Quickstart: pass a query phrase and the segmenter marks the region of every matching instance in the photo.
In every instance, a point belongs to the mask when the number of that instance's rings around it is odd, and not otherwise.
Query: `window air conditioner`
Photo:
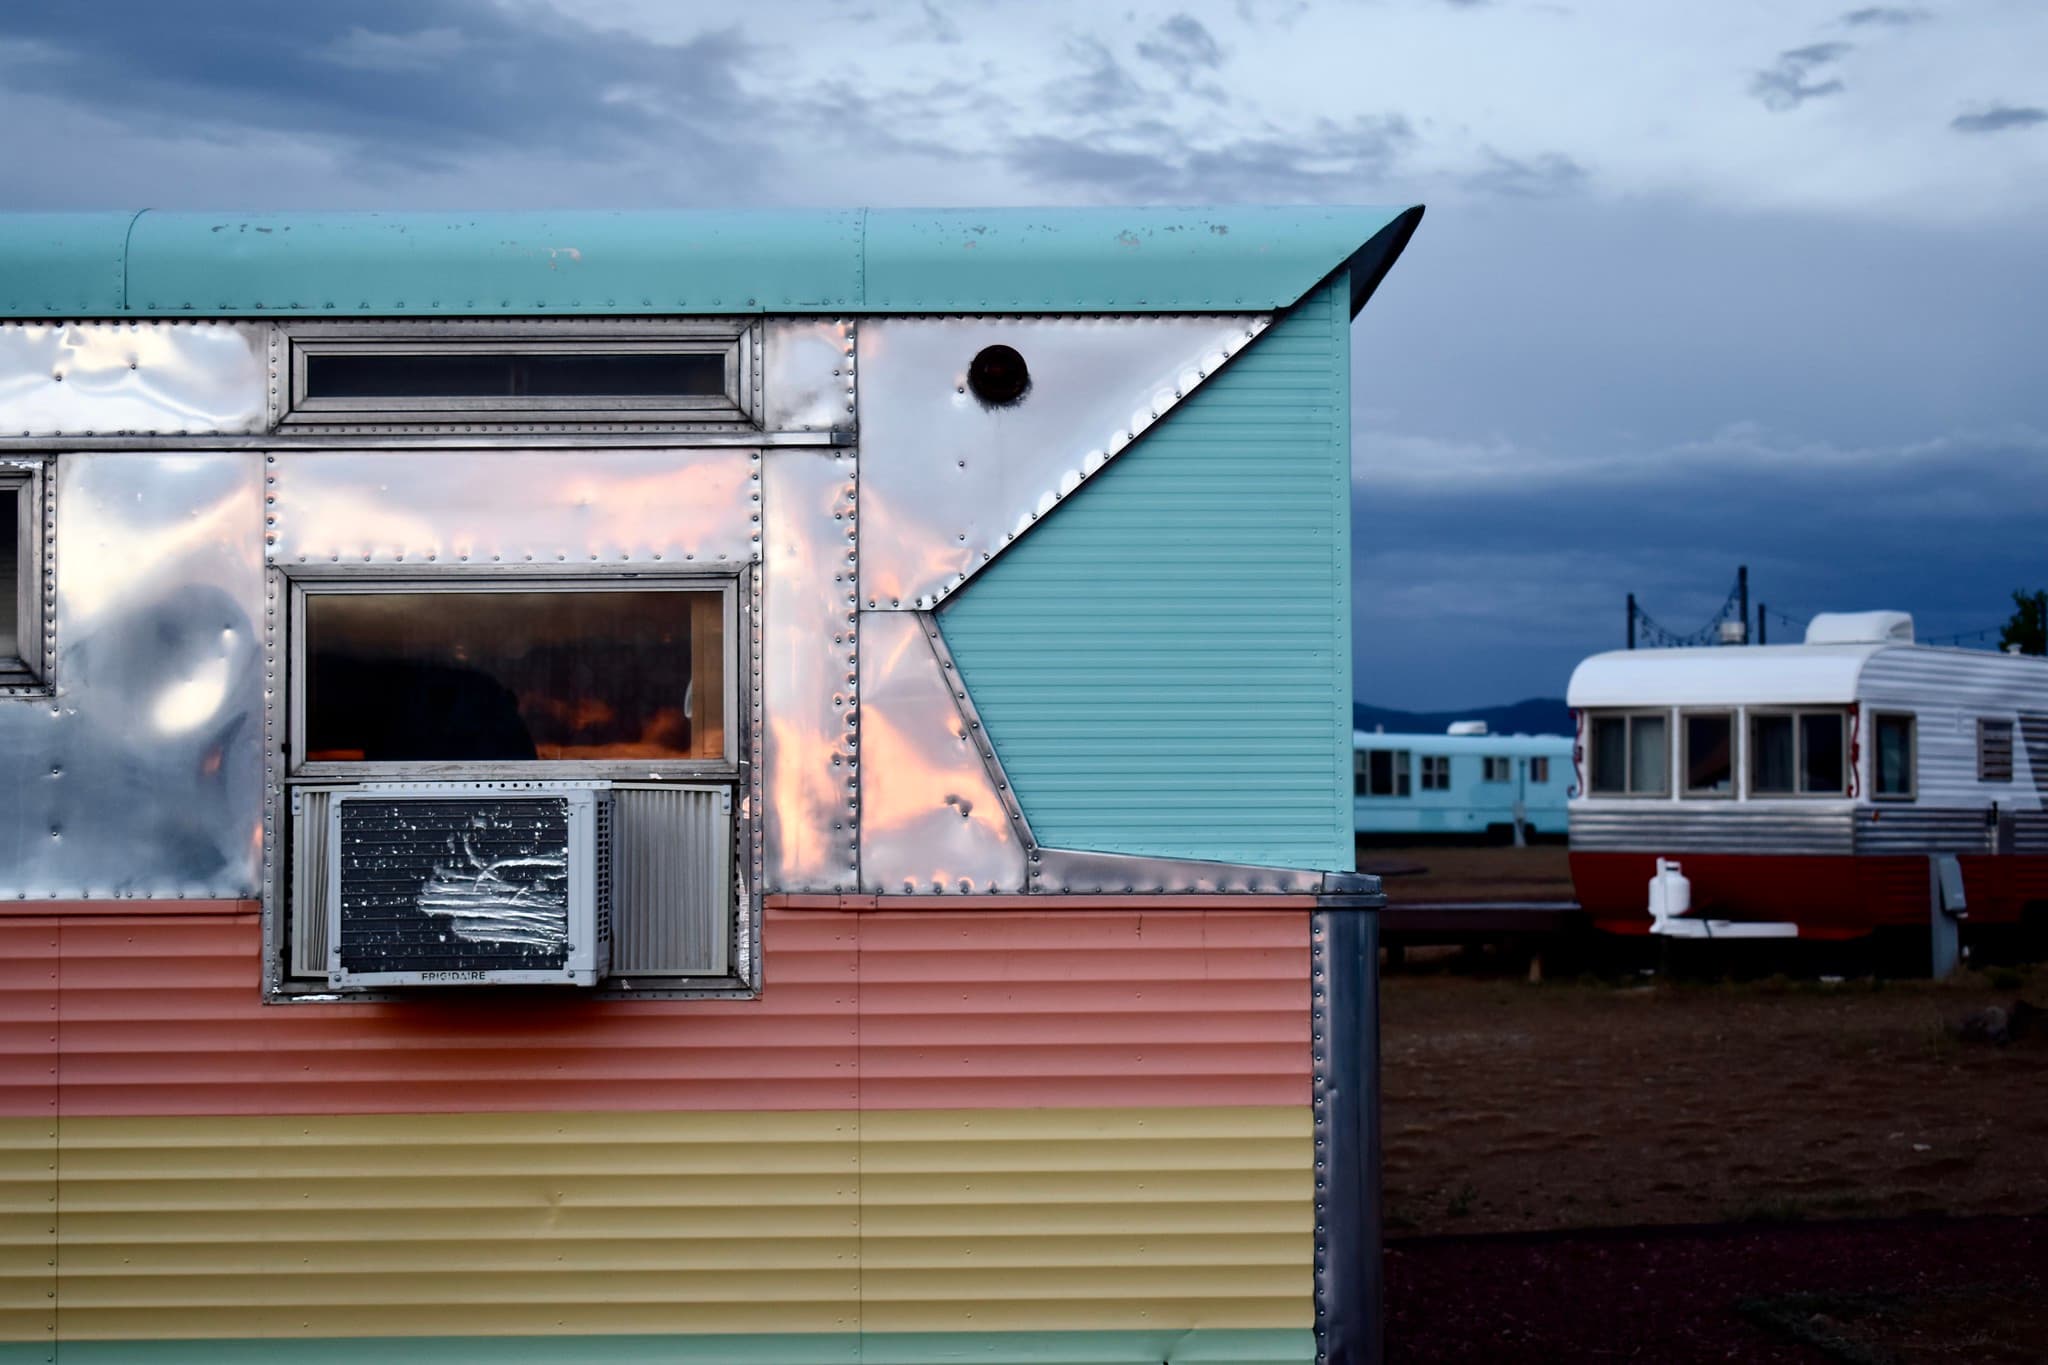
[[[483,782],[370,784],[331,793],[326,814],[327,963],[329,987],[344,991],[404,986],[483,985],[596,986],[610,971],[612,793],[599,783]]]

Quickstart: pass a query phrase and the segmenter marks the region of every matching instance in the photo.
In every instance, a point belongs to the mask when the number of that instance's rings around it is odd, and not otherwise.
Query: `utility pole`
[[[1627,595],[1627,626],[1626,630],[1627,648],[1633,651],[1636,647],[1636,598],[1632,592]]]
[[[1759,601],[1757,620],[1757,644],[1762,645],[1767,643],[1767,620],[1768,610],[1767,605]]]
[[[1749,643],[1749,600],[1748,573],[1746,565],[1738,566],[1737,588],[1743,632],[1744,643]]]

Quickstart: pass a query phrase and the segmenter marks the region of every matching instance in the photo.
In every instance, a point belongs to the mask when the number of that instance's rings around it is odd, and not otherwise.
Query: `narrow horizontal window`
[[[310,763],[484,763],[572,761],[719,761],[728,755],[724,595],[715,589],[310,592],[304,602],[303,761]]]
[[[337,399],[472,400],[495,399],[716,398],[726,391],[725,353],[642,351],[543,353],[468,351],[310,352],[305,359],[304,399],[314,402]]]

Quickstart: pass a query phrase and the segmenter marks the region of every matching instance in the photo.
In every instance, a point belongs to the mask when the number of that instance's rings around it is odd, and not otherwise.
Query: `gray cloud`
[[[1995,104],[1982,111],[1958,116],[1951,121],[1951,128],[1958,132],[1972,134],[1988,133],[2029,127],[2048,123],[2048,110],[2031,106],[2017,107]]]
[[[1016,139],[1007,152],[1010,167],[1039,182],[1081,189],[1092,197],[1153,202],[1342,201],[1368,195],[1385,181],[1397,160],[1416,138],[1406,118],[1389,114],[1361,117],[1344,122],[1323,121],[1304,134],[1244,136],[1196,145],[1181,127],[1158,120],[1094,129],[1075,135],[1042,134]]]
[[[1922,22],[1932,17],[1925,9],[1885,6],[1869,6],[1847,12],[1839,18],[1844,25],[1861,27],[1876,26],[1903,27]]]
[[[1219,69],[1224,59],[1223,49],[1204,25],[1187,13],[1177,13],[1163,22],[1151,37],[1139,42],[1135,49],[1139,57],[1170,73],[1182,87],[1189,86],[1200,72]]]
[[[1072,110],[1087,115],[1125,111],[1153,103],[1154,99],[1105,44],[1095,38],[1080,38],[1067,43],[1067,54],[1078,65],[1076,71],[1050,84],[1045,91],[1047,106]]]
[[[661,139],[686,166],[733,177],[749,175],[763,152],[748,132],[761,105],[734,78],[750,49],[733,31],[711,31],[677,44],[590,25],[538,4],[500,5],[483,0],[370,0],[344,7],[233,0],[196,7],[157,0],[106,0],[85,24],[65,7],[8,7],[0,16],[0,78],[14,91],[72,99],[89,90],[94,108],[179,127],[296,134],[342,144],[365,156],[406,165],[453,167],[470,155],[497,150],[591,155],[638,140]]]
[[[1823,42],[1782,52],[1774,65],[1753,75],[1750,92],[1774,112],[1783,112],[1795,109],[1808,100],[1840,93],[1845,87],[1839,78],[1816,80],[1811,78],[1817,69],[1834,63],[1851,50],[1850,43]]]
[[[1465,187],[1481,192],[1515,198],[1546,198],[1575,192],[1582,187],[1587,177],[1586,169],[1571,157],[1550,153],[1528,158],[1511,157],[1487,147],[1483,154],[1486,160],[1484,167],[1466,177]]]

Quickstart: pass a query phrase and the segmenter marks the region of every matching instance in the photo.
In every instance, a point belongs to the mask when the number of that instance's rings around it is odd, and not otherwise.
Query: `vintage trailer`
[[[0,219],[0,547],[9,574],[0,719],[0,991],[6,1014],[3,1359],[72,1361],[1351,1362],[1377,1358],[1376,884],[1350,873],[1349,324],[1408,241],[1420,209],[476,216],[73,215]]]
[[[1603,928],[1638,933],[1649,930],[1648,888],[1660,858],[1676,861],[1690,888],[1691,913],[1804,937],[1845,938],[1892,926],[1926,928],[1939,891],[1937,859],[1949,857],[1970,926],[2011,926],[2048,905],[2048,660],[1915,644],[1911,617],[1897,611],[1817,615],[1802,644],[1609,652],[1586,659],[1573,674],[1568,699],[1578,716],[1578,782],[1570,807],[1570,858],[1578,898]]]
[[[1563,837],[1567,832],[1567,798],[1572,782],[1572,739],[1550,735],[1494,735],[1478,733],[1410,734],[1356,731],[1353,736],[1353,788],[1354,830],[1361,840],[1456,837],[1509,839],[1520,821],[1525,835]]]

